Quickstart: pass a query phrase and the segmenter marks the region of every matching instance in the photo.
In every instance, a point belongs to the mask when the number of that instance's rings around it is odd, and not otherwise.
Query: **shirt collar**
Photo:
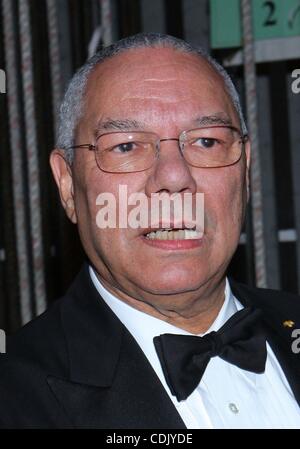
[[[131,334],[138,344],[144,353],[176,407],[180,407],[180,402],[172,395],[170,390],[166,383],[159,359],[153,341],[153,337],[166,333],[185,335],[194,335],[184,330],[136,309],[121,300],[111,293],[102,285],[91,266],[90,265],[89,270],[92,281],[96,289],[102,298]],[[232,294],[230,285],[226,277],[225,294],[225,300],[216,318],[210,327],[205,333],[216,331],[235,313],[243,307],[239,301]],[[253,375],[253,373],[246,373],[249,375]],[[250,380],[254,381],[250,376]]]

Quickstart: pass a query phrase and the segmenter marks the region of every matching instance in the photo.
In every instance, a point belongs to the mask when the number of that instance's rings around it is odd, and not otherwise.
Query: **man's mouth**
[[[155,231],[147,232],[149,233],[144,234],[145,238],[149,239],[150,240],[191,240],[198,239],[202,238],[203,234],[202,232],[195,229],[185,229],[187,228],[179,229],[168,228],[166,229],[159,229]]]

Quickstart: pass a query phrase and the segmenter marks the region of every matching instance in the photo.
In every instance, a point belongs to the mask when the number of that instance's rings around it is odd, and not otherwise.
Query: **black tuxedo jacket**
[[[185,425],[144,354],[131,335],[101,298],[93,285],[85,265],[64,297],[51,306],[48,311],[24,327],[8,341],[7,354],[0,356],[0,427],[5,428],[79,428],[128,429],[184,429]],[[300,327],[300,297],[276,291],[249,288],[230,281],[233,292],[241,303],[262,309],[269,342],[283,369],[299,404],[300,400],[300,355],[292,352],[292,330]],[[282,322],[290,319],[295,323],[293,328],[285,327]]]

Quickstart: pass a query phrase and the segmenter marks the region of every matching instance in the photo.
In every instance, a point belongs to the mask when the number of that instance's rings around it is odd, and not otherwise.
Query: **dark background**
[[[262,166],[262,193],[264,202],[267,284],[270,288],[279,288],[292,292],[300,292],[299,243],[296,236],[299,231],[300,185],[299,145],[300,141],[300,95],[291,94],[291,72],[300,66],[300,59],[257,64],[258,103],[260,147]],[[46,300],[48,304],[63,293],[81,265],[83,258],[75,227],[68,222],[63,213],[48,163],[49,153],[54,144],[55,126],[53,109],[55,109],[54,86],[51,71],[49,13],[46,0],[29,0],[30,36],[32,51],[34,117],[35,121],[38,153],[38,184],[40,193],[41,233],[46,291]],[[16,206],[14,202],[14,188],[16,184],[12,169],[15,160],[13,155],[11,138],[12,124],[9,118],[9,103],[12,99],[9,93],[0,95],[0,281],[0,327],[9,332],[16,330],[26,320],[22,314],[20,271],[16,243],[19,230],[16,223]],[[168,33],[210,50],[209,0],[113,0],[112,4],[112,39],[115,40],[142,31],[155,31]],[[22,61],[22,35],[20,31],[20,2],[26,0],[0,0],[0,68],[6,70],[8,48],[15,50],[17,81],[15,92],[19,114],[19,121],[13,125],[20,130],[19,156],[21,161],[22,185],[24,196],[26,251],[28,261],[29,277],[27,288],[30,292],[30,319],[38,313],[38,299],[34,290],[33,245],[30,235],[31,220],[29,199],[30,191],[28,148],[26,138],[31,132],[24,118],[26,108],[23,89],[24,65]],[[59,76],[59,91],[63,92],[74,71],[84,63],[88,55],[88,47],[95,28],[101,23],[100,0],[56,0],[57,17]],[[249,208],[243,237],[230,267],[230,272],[236,279],[255,286],[254,254],[251,227],[251,208]],[[5,44],[5,36],[3,8],[5,2],[10,2],[13,14],[12,32],[13,38],[9,45]],[[234,80],[244,102],[244,77],[242,65],[228,69]],[[226,54],[223,50],[212,53],[221,63]]]

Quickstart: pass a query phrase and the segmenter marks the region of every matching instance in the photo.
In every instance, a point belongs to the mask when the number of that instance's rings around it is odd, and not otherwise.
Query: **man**
[[[167,36],[149,34],[130,37],[105,49],[90,60],[72,80],[61,108],[61,123],[57,148],[52,152],[50,162],[64,208],[70,220],[76,223],[88,261],[64,297],[43,314],[12,337],[0,368],[0,419],[2,427],[175,428],[275,428],[300,427],[300,359],[292,347],[292,329],[300,326],[300,305],[297,297],[273,291],[253,289],[227,281],[226,270],[238,243],[248,197],[250,144],[236,92],[228,76],[220,66],[202,52],[177,39]],[[119,195],[121,186],[125,186],[127,195],[138,194],[142,205],[138,213],[153,212],[151,199],[159,194],[166,198],[192,198],[193,216],[179,225],[177,207],[171,207],[168,225],[160,218],[140,227],[129,221],[133,203],[126,210],[127,226],[119,226],[125,206]],[[204,195],[204,220],[194,220],[198,195]],[[117,211],[117,225],[111,215],[113,210]],[[100,206],[108,207],[102,216]],[[114,205],[106,206],[114,198]]]

